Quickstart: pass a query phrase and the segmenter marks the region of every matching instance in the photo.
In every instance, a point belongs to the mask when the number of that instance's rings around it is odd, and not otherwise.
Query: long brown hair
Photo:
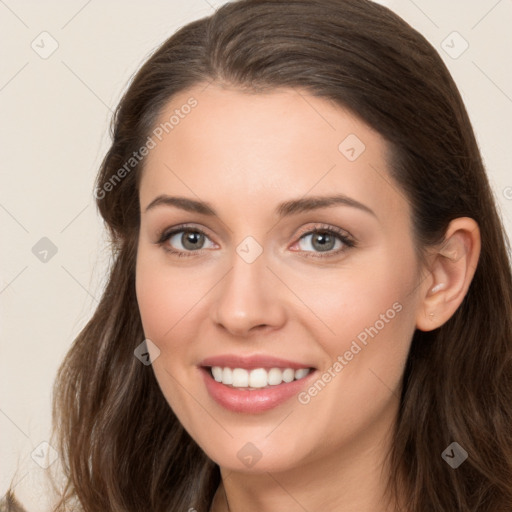
[[[442,60],[426,39],[390,10],[368,0],[243,0],[224,5],[211,16],[188,24],[162,44],[137,73],[119,105],[112,123],[112,144],[102,164],[96,182],[97,205],[111,234],[113,258],[108,283],[96,312],[75,341],[61,367],[55,384],[54,421],[68,482],[59,510],[74,502],[87,512],[110,511],[207,511],[220,480],[219,467],[208,458],[185,431],[164,398],[150,366],[143,366],[132,353],[144,338],[135,293],[135,265],[139,220],[138,186],[144,159],[132,167],[107,193],[105,185],[146,141],[163,107],[177,93],[199,83],[215,81],[257,92],[283,87],[296,87],[350,110],[385,137],[391,151],[390,173],[412,206],[415,242],[420,255],[431,245],[440,242],[451,219],[471,216],[480,226],[482,241],[480,260],[466,297],[451,319],[433,332],[415,331],[403,379],[403,387],[390,460],[389,490],[404,493],[408,512],[492,512],[512,510],[512,283],[509,247],[469,119],[456,86]],[[453,470],[440,455],[455,440],[470,454],[459,468]]]

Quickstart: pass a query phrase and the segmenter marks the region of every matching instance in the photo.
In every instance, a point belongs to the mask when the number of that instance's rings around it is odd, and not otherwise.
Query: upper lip
[[[218,367],[241,368],[249,369],[260,368],[289,368],[293,369],[312,368],[310,364],[287,360],[266,355],[257,355],[247,356],[231,354],[226,354],[209,357],[203,360],[199,364],[199,366],[207,367],[220,366]]]

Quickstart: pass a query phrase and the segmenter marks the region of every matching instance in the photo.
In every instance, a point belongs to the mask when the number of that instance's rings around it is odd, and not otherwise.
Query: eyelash
[[[321,252],[305,251],[306,257],[319,258],[324,258],[337,256],[351,248],[356,247],[356,243],[354,239],[346,235],[344,231],[336,227],[322,224],[323,225],[316,225],[314,228],[304,232],[298,237],[297,241],[301,240],[305,236],[319,233],[323,234],[334,235],[346,246],[333,252],[329,251]],[[203,249],[192,251],[183,251],[170,248],[164,244],[173,236],[182,232],[189,232],[198,233],[208,237],[208,235],[202,230],[193,226],[187,225],[179,225],[169,231],[163,230],[159,235],[156,244],[162,247],[165,251],[178,257],[192,257],[203,252]]]

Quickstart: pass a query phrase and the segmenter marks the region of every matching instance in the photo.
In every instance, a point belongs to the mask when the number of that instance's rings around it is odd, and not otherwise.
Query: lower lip
[[[211,397],[220,405],[229,410],[234,412],[251,413],[260,413],[274,408],[280,405],[301,391],[316,373],[314,369],[307,376],[301,379],[267,388],[250,390],[239,388],[230,387],[218,382],[213,378],[209,369],[201,367],[201,370],[206,387]]]

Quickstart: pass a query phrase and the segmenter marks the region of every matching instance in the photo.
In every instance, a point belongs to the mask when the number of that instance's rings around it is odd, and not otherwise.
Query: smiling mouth
[[[312,372],[316,368],[299,368],[301,369],[271,367],[272,368],[252,368],[252,369],[212,366],[210,367],[203,367],[214,380],[228,387],[247,390],[265,389],[275,387],[284,384],[303,379]]]

